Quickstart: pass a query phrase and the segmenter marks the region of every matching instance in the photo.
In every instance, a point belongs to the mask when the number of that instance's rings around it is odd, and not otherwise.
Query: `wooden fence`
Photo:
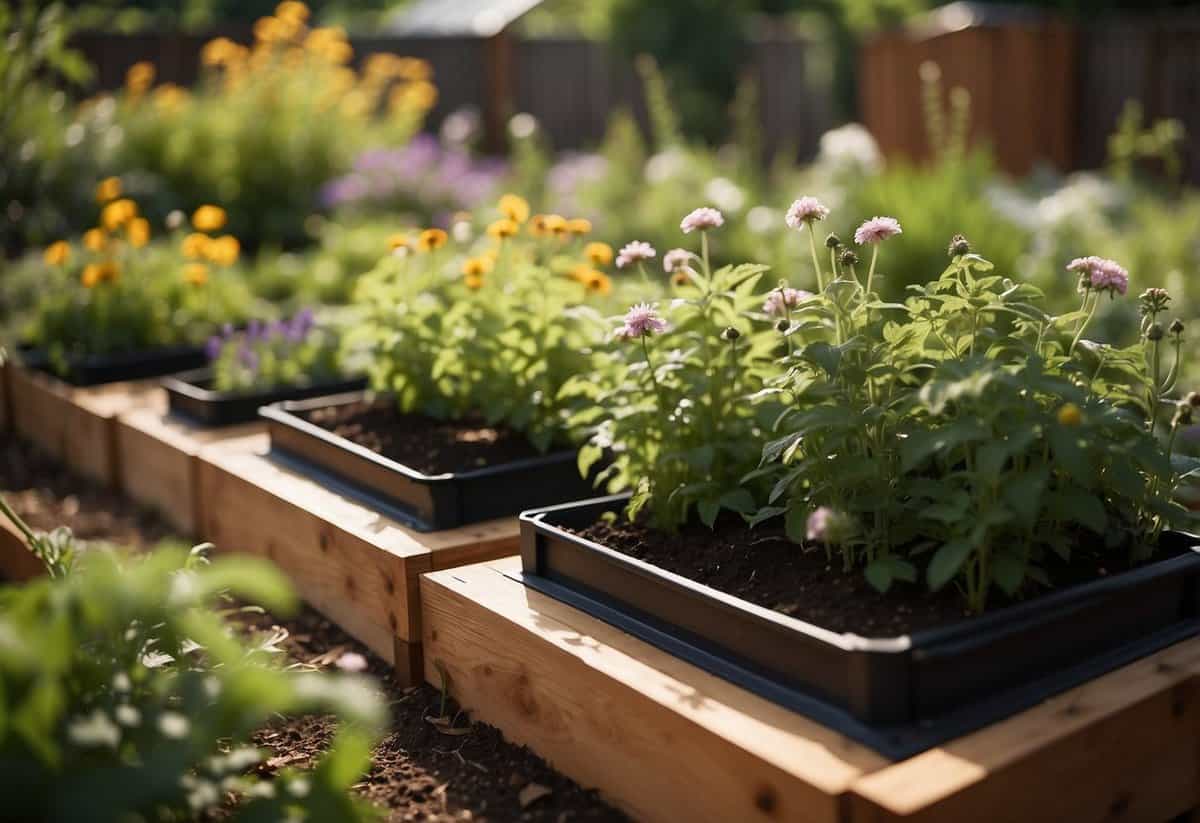
[[[508,114],[526,111],[537,118],[557,149],[593,147],[603,136],[609,116],[618,108],[627,108],[645,124],[646,115],[641,83],[631,62],[596,41],[572,38],[516,39],[502,35],[491,39],[455,38],[350,37],[358,61],[377,51],[422,57],[432,64],[440,96],[429,122],[435,127],[448,113],[466,104],[481,108],[495,144]],[[757,40],[746,72],[758,80],[764,146],[769,150],[784,146],[806,156],[814,153],[819,135],[833,125],[830,82],[811,69],[818,53],[806,40],[770,35]],[[158,80],[191,86],[199,75],[199,50],[212,36],[222,35],[244,44],[252,39],[249,28],[231,28],[198,35],[172,34],[127,35],[82,33],[72,42],[96,68],[96,88],[119,88],[129,65],[147,59],[158,67]]]
[[[1022,175],[1044,160],[1063,170],[1097,167],[1105,161],[1108,138],[1127,99],[1142,101],[1147,118],[1172,117],[1182,120],[1189,136],[1184,155],[1184,178],[1200,184],[1200,152],[1192,148],[1200,134],[1200,14],[1184,12],[1152,17],[1112,18],[1076,27],[1049,19],[1027,19],[935,32],[889,32],[873,39],[861,51],[859,96],[862,119],[887,154],[921,158],[928,153],[920,95],[919,64],[930,59],[941,67],[943,89],[959,86],[971,92],[971,137],[991,142],[1003,170]]]

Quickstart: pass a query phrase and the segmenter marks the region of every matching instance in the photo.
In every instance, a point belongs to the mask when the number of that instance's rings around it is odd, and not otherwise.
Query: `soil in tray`
[[[958,592],[951,586],[933,594],[922,584],[897,583],[884,595],[868,585],[860,569],[845,573],[836,554],[831,565],[823,549],[806,549],[788,540],[781,529],[762,526],[752,529],[736,519],[719,519],[715,531],[700,525],[687,526],[674,535],[620,519],[612,523],[600,521],[577,533],[586,539],[745,600],[838,633],[847,632],[866,637],[891,637],[948,624],[970,617]],[[1078,552],[1071,565],[1051,571],[1051,578],[1064,584],[1082,582],[1122,570],[1104,568],[1098,560]],[[1006,601],[993,593],[988,609],[1002,608]]]
[[[623,821],[624,816],[549,766],[529,750],[507,743],[494,727],[472,723],[451,701],[445,711],[453,723],[444,731],[428,719],[441,716],[441,693],[429,686],[402,688],[393,682],[389,666],[312,609],[304,608],[298,615],[284,619],[260,612],[236,612],[232,617],[237,629],[247,634],[284,636],[278,644],[289,662],[308,668],[331,668],[345,653],[359,653],[368,660],[368,673],[379,681],[392,713],[392,725],[373,753],[374,766],[354,787],[381,809],[388,821]],[[140,547],[149,546],[172,534],[162,521],[120,497],[74,476],[14,438],[0,435],[0,491],[31,524],[42,530],[65,524],[85,538]],[[267,776],[285,767],[308,768],[325,751],[337,727],[333,719],[325,716],[285,717],[253,734],[253,742],[268,752],[259,769]]]
[[[423,415],[401,413],[390,403],[364,401],[312,410],[304,416],[308,421],[352,442],[376,452],[396,462],[426,474],[462,472],[539,456],[537,449],[520,433],[502,426],[490,426],[481,420],[447,421],[436,420]]]

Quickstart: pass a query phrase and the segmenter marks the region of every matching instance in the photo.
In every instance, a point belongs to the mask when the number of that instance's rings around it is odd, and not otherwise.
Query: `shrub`
[[[299,386],[317,384],[337,379],[342,373],[338,356],[339,338],[330,327],[317,327],[312,310],[303,310],[287,320],[267,323],[253,320],[243,332],[236,332],[230,325],[208,340],[207,351],[214,374],[214,389],[224,392],[246,392],[284,386]]]

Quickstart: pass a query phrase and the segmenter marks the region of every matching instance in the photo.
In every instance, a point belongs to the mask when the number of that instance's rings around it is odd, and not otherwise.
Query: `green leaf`
[[[728,492],[721,496],[719,503],[721,507],[745,515],[750,515],[755,511],[756,507],[755,501],[753,495],[746,489],[739,488]]]
[[[939,548],[931,560],[927,572],[927,579],[929,587],[934,591],[940,590],[959,573],[972,551],[972,546],[967,540],[957,539],[946,543]]]
[[[797,544],[805,542],[807,538],[807,517],[808,513],[802,506],[794,505],[787,510],[785,521],[785,530],[789,540]]]
[[[1098,534],[1103,534],[1106,530],[1108,517],[1102,500],[1097,496],[1077,488],[1066,488],[1054,492],[1050,501],[1051,508],[1057,517],[1073,521]]]
[[[948,425],[936,429],[919,431],[911,434],[905,439],[900,448],[902,465],[901,469],[905,472],[911,471],[932,455],[948,457],[951,450],[958,446],[971,441],[983,439],[989,436],[990,431],[976,420],[969,418],[963,418]]]
[[[584,444],[579,450],[577,457],[577,465],[581,476],[587,476],[591,468],[603,455],[603,449],[596,445],[592,444]]]
[[[1025,578],[1027,563],[1024,557],[1012,552],[996,552],[991,559],[991,571],[994,582],[1008,595],[1014,595],[1020,588]]]
[[[836,378],[842,354],[841,350],[824,341],[817,341],[806,346],[802,353],[803,357],[823,369],[830,378]]]
[[[716,500],[709,498],[697,502],[697,511],[702,522],[711,529],[714,525],[717,516],[721,507],[720,503]]]

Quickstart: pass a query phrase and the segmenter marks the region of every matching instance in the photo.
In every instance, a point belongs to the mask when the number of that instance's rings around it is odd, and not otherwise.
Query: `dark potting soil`
[[[436,474],[467,471],[538,456],[539,452],[522,434],[503,426],[492,426],[479,419],[456,421],[441,421],[420,414],[400,413],[392,403],[365,401],[309,411],[304,417],[310,422],[399,463],[426,474]]]
[[[378,681],[391,710],[391,726],[373,753],[373,767],[353,788],[381,808],[387,821],[555,821],[623,821],[626,817],[552,768],[528,749],[507,743],[496,728],[472,722],[451,700],[442,713],[441,694],[429,685],[404,688],[395,683],[389,666],[314,610],[304,607],[297,615],[283,619],[261,611],[235,611],[230,618],[236,630],[248,635],[272,634],[288,663],[311,669],[334,667],[345,653],[358,653],[368,660],[368,674]],[[155,514],[141,510],[127,500],[74,475],[11,436],[0,434],[0,492],[34,528],[46,530],[65,524],[82,538],[135,547],[149,547],[173,534]],[[337,722],[326,716],[284,717],[255,733],[252,742],[268,752],[258,770],[267,776],[284,767],[305,768],[313,764],[332,741]]]
[[[751,529],[736,519],[720,519],[715,530],[696,524],[672,534],[621,519],[612,522],[600,521],[579,532],[582,537],[723,592],[832,631],[870,637],[893,637],[970,618],[962,598],[952,585],[932,594],[919,577],[919,583],[896,582],[885,595],[868,584],[860,568],[846,573],[836,555],[831,563],[822,549],[805,548],[789,541],[781,528],[761,526]],[[1053,571],[1050,577],[1064,585],[1096,579],[1125,569],[1104,568],[1104,560],[1078,553],[1070,564]],[[993,592],[988,609],[1000,608],[1007,602]]]

